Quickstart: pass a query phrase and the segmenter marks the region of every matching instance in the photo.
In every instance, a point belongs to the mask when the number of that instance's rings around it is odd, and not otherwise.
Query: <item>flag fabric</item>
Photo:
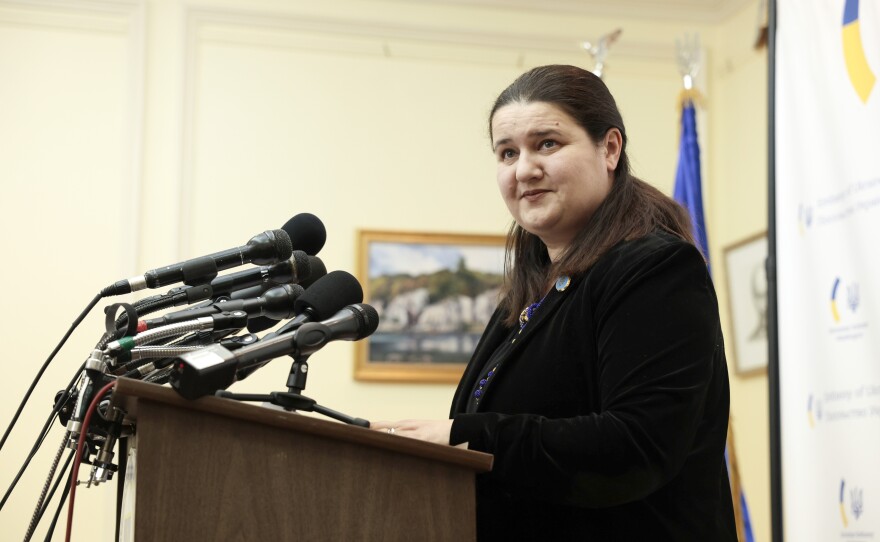
[[[751,524],[749,512],[746,500],[745,494],[742,490],[740,493],[740,503],[742,522],[744,534],[744,542],[754,542],[754,536]]]
[[[737,537],[740,542],[754,542],[754,537],[748,508],[745,495],[740,484],[739,479],[738,468],[736,464],[734,448],[735,448],[734,441],[732,434],[732,428],[728,429],[727,447],[725,450],[725,459],[729,475],[734,508]]]
[[[682,104],[681,127],[681,136],[674,191],[674,198],[686,208],[690,214],[693,232],[697,246],[701,250],[708,263],[709,259],[708,244],[703,211],[703,202],[701,182],[701,173],[700,152],[696,127],[696,112],[693,100],[687,100]]]
[[[690,215],[693,234],[697,246],[703,254],[709,267],[708,239],[703,210],[700,152],[696,127],[696,110],[692,96],[694,91],[685,91],[682,96],[681,133],[679,157],[673,194],[674,199],[684,206]],[[725,456],[728,462],[728,472],[730,473],[733,498],[739,501],[734,503],[734,507],[737,512],[737,530],[743,542],[755,542],[745,495],[739,483],[735,462],[731,456],[736,457],[730,436]]]

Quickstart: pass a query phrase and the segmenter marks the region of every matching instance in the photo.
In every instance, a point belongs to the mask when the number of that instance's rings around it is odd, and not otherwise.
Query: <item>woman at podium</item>
[[[716,297],[704,258],[694,245],[688,215],[677,203],[630,173],[626,131],[614,99],[602,81],[590,72],[571,66],[543,66],[523,74],[498,96],[489,118],[490,140],[497,164],[497,185],[514,221],[507,239],[507,263],[501,300],[466,369],[453,398],[450,420],[381,422],[372,427],[402,435],[494,454],[494,470],[477,478],[477,528],[479,540],[664,540],[717,541],[736,540],[731,494],[724,456],[729,406],[728,377]]]

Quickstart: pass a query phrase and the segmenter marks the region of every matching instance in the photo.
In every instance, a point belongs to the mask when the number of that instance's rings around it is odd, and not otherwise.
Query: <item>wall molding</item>
[[[222,25],[228,28],[256,28],[293,33],[325,34],[332,36],[344,36],[388,42],[403,41],[507,50],[520,54],[531,52],[582,55],[585,60],[590,57],[580,49],[583,36],[554,36],[543,34],[504,33],[469,30],[447,26],[412,24],[393,24],[347,18],[335,18],[293,14],[225,9],[209,9],[200,7],[188,9],[188,18],[201,29],[210,25]],[[673,61],[674,48],[672,43],[641,42],[629,40],[614,46],[613,58],[625,58],[629,60],[662,61]],[[227,38],[234,40],[236,35],[230,32]],[[238,39],[245,40],[244,34],[239,34]]]
[[[402,0],[406,2],[415,2],[425,4],[466,6],[471,7],[514,9],[529,11],[539,11],[543,13],[572,14],[584,16],[594,16],[649,20],[680,21],[707,23],[717,23],[725,20],[748,4],[748,0],[666,0],[662,3],[651,0],[618,0],[611,2],[604,0]]]

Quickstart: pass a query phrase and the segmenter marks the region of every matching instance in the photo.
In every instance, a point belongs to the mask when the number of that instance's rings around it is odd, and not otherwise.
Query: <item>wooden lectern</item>
[[[128,379],[118,379],[112,403],[124,409],[136,426],[136,439],[132,439],[134,476],[133,532],[137,541],[221,541],[474,540],[476,536],[474,474],[491,470],[491,455],[411,439],[284,411],[209,396],[188,402],[170,388]]]

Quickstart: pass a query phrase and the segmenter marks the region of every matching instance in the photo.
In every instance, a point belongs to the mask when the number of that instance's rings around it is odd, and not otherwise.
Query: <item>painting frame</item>
[[[474,313],[480,313],[468,324],[467,341],[461,341],[462,352],[454,352],[455,360],[417,359],[415,353],[406,350],[404,344],[422,344],[432,337],[431,333],[412,329],[388,329],[394,326],[406,325],[393,318],[392,301],[388,296],[389,280],[418,280],[429,275],[420,275],[411,264],[422,259],[403,257],[412,251],[442,254],[447,258],[454,254],[459,254],[459,272],[468,272],[467,259],[475,254],[484,256],[482,264],[498,271],[482,271],[474,272],[500,289],[503,272],[506,237],[502,235],[454,233],[359,230],[357,244],[357,276],[364,289],[364,303],[373,304],[381,314],[379,328],[373,335],[355,343],[354,380],[372,382],[458,383],[472,351],[466,349],[475,345],[498,301],[497,293],[489,286],[474,299]],[[382,274],[381,268],[403,269],[408,271]],[[424,316],[419,313],[412,326],[420,326]],[[376,258],[377,252],[383,252],[383,258]],[[434,273],[448,272],[448,268]],[[391,358],[392,353],[402,359]]]
[[[736,374],[744,376],[766,373],[769,358],[769,348],[767,332],[767,297],[768,293],[766,267],[768,252],[767,231],[762,231],[732,244],[724,248],[724,264],[728,298],[728,310],[731,331],[733,336],[729,342]]]

